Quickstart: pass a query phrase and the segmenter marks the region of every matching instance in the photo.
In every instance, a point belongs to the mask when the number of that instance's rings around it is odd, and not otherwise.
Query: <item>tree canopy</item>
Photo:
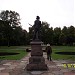
[[[42,22],[41,31],[41,39],[45,44],[50,43],[52,45],[73,45],[75,42],[75,27],[71,25],[72,26],[68,27],[64,26],[62,29],[59,27],[57,27],[53,29],[54,28],[49,26],[51,25],[46,22]],[[32,37],[33,35],[33,31],[31,26],[29,29],[29,37],[32,38],[34,37]]]
[[[32,27],[29,27],[29,32],[28,32],[21,27],[20,18],[20,17],[19,13],[18,13],[14,11],[13,11],[9,10],[11,11],[7,10],[5,11],[1,11],[0,16],[0,45],[8,45],[6,46],[15,45],[26,45],[30,44],[31,39],[33,38],[33,34],[34,32]],[[59,27],[54,28],[49,26],[51,25],[46,22],[42,22],[42,24],[40,34],[40,38],[45,44],[50,43],[52,45],[74,45],[75,43],[75,27],[71,25],[70,27],[66,27],[66,24],[62,29]]]
[[[19,26],[21,24],[20,21],[20,17],[19,13],[18,13],[14,11],[9,10],[11,11],[7,10],[4,10],[6,11],[1,11],[0,15],[0,19],[3,21],[8,21],[12,27]]]
[[[2,11],[0,14],[0,45],[9,45],[7,46],[14,45],[21,45],[26,44],[26,41],[22,42],[20,42],[24,40],[22,39],[26,40],[27,35],[27,31],[22,29],[20,21],[20,17],[19,13],[18,13],[14,11],[13,11],[9,10],[11,11],[7,10],[6,11]]]

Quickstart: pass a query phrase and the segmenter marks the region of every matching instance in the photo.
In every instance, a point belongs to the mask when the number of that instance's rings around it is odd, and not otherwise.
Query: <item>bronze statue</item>
[[[39,35],[40,37],[40,32],[41,28],[40,30],[41,26],[41,21],[39,20],[40,18],[41,17],[37,16],[33,26],[31,24],[33,31],[34,29],[34,36],[32,41],[30,42],[31,46],[31,57],[29,59],[29,64],[27,64],[26,69],[26,70],[31,71],[43,71],[48,70],[48,68],[46,64],[45,65],[45,60],[43,56],[43,52],[41,44],[42,44],[44,43],[40,40]]]
[[[41,26],[41,21],[39,20],[40,18],[41,17],[37,16],[35,21],[34,22],[33,28],[34,30],[34,35],[33,40],[39,39],[40,30]]]

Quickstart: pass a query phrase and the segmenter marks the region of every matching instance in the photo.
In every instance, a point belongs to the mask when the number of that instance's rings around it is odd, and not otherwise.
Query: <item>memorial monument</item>
[[[48,68],[46,64],[45,65],[45,60],[43,56],[43,52],[41,44],[43,44],[43,42],[39,39],[40,35],[39,37],[41,25],[41,21],[39,20],[40,18],[41,17],[37,16],[33,26],[34,32],[33,40],[30,42],[31,48],[31,57],[29,59],[29,64],[27,64],[26,69],[26,70],[30,71],[35,70],[39,71],[48,70]]]

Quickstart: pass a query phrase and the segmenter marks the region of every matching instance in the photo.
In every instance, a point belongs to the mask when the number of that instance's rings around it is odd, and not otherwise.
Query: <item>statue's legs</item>
[[[34,31],[34,35],[33,39],[39,39],[39,33],[38,29],[35,29]]]

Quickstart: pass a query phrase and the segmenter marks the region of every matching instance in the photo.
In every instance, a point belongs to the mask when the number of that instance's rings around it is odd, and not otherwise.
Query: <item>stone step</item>
[[[0,75],[9,75],[9,73],[0,73]]]

